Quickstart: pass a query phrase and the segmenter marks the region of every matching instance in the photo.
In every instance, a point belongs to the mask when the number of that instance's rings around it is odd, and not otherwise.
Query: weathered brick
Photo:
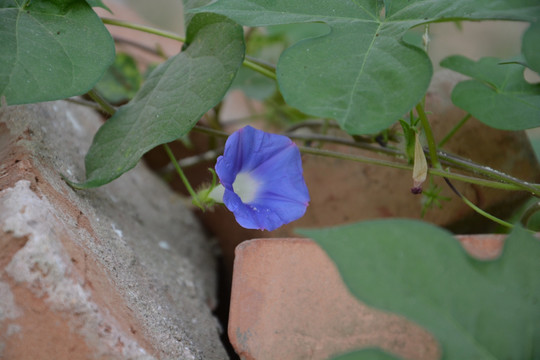
[[[219,338],[219,327],[210,310],[216,305],[214,246],[205,236],[182,199],[173,193],[142,164],[112,183],[97,189],[75,191],[62,180],[61,173],[76,182],[84,179],[84,156],[100,123],[99,116],[87,108],[61,101],[31,105],[0,108],[0,359],[222,359],[227,357]]]

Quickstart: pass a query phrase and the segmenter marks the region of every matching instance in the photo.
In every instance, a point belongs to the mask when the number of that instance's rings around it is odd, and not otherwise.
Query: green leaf
[[[280,25],[257,29],[253,29],[250,33],[246,51],[246,55],[252,56],[257,59],[273,64],[277,63],[280,55],[285,49],[294,43],[303,39],[324,34],[327,32],[327,26],[323,24],[314,23],[310,24],[302,24]],[[259,73],[245,67],[240,70],[233,86],[243,91],[248,97],[259,100],[264,100],[275,94],[277,88],[275,80],[262,75]]]
[[[375,133],[391,125],[419,102],[426,92],[432,75],[432,65],[427,55],[423,50],[402,41],[403,34],[412,27],[428,22],[485,19],[506,19],[532,21],[540,15],[540,5],[537,0],[482,0],[478,1],[462,0],[394,0],[385,2],[386,10],[384,14],[378,5],[382,1],[366,0],[347,1],[301,0],[292,1],[286,0],[221,0],[206,7],[194,10],[199,12],[208,11],[228,16],[243,25],[254,26],[312,22],[323,22],[329,26],[328,34],[298,42],[283,53],[278,64],[277,73],[280,88],[287,103],[309,114],[322,117],[335,118],[345,130],[352,134]]]
[[[452,93],[452,100],[455,105],[467,111],[484,123],[495,128],[507,130],[521,130],[540,126],[540,84],[530,84],[523,78],[524,68],[521,64],[509,63],[501,64],[499,59],[489,57],[483,58],[476,62],[461,56],[451,56],[441,61],[441,65],[475,79],[462,82],[456,85]]]
[[[317,230],[302,230],[298,232],[315,240],[335,262],[346,284],[356,297],[371,306],[405,316],[431,332],[439,340],[443,353],[443,359],[531,359],[540,357],[540,280],[540,242],[525,230],[517,227],[506,240],[503,254],[495,261],[479,261],[467,255],[459,243],[450,233],[426,223],[410,220],[379,220],[333,228]]]
[[[364,349],[337,356],[331,358],[331,360],[396,360],[401,359],[379,349]]]
[[[527,66],[538,73],[540,73],[540,20],[537,22],[532,24],[523,35],[522,44],[522,51],[527,63]]]
[[[194,15],[190,10],[195,9],[206,5],[210,3],[212,0],[182,0],[184,14],[184,21],[186,28],[189,27],[189,24]]]
[[[110,103],[115,104],[119,104],[127,101],[133,98],[139,89],[143,78],[138,69],[134,57],[124,53],[119,53],[116,55],[115,62],[109,68],[99,82],[95,85],[95,89]]]
[[[192,18],[187,33],[187,49],[166,61],[155,69],[132,101],[118,110],[99,130],[86,157],[87,182],[72,185],[79,188],[97,187],[112,181],[135,166],[144,153],[157,146],[174,140],[188,133],[204,113],[217,104],[223,97],[233,80],[238,69],[242,64],[244,53],[243,31],[240,26],[221,16],[213,14],[201,14]]]
[[[9,105],[55,100],[83,94],[90,90],[114,60],[114,43],[108,31],[95,13],[84,0],[75,0],[67,2],[54,2],[34,0],[25,5],[23,1],[5,0],[0,2],[0,96],[5,96]]]

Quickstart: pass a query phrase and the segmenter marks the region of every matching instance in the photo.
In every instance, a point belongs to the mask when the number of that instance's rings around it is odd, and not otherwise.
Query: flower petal
[[[259,204],[244,204],[234,192],[226,190],[223,200],[229,210],[233,212],[238,223],[244,228],[266,230],[271,231],[276,229],[303,216],[306,210],[307,203],[303,204],[278,197],[261,199]]]
[[[276,198],[276,195],[283,199],[288,199],[306,206],[309,201],[309,197],[308,190],[303,177],[301,158],[299,151],[295,144],[291,142],[292,144],[275,154],[271,159],[263,163],[250,173],[256,179],[264,179],[258,193],[258,198]]]
[[[273,156],[287,145],[294,144],[290,139],[285,136],[272,134],[247,126],[232,134],[227,140],[223,156],[219,156],[215,169],[219,177],[221,183],[232,190],[232,185],[238,173],[243,172],[249,172]]]
[[[245,228],[273,230],[303,216],[309,201],[308,190],[303,177],[300,153],[296,145],[288,137],[267,133],[247,126],[230,136],[226,143],[224,155],[218,158],[216,166],[216,171],[225,189],[223,201],[229,210],[233,212],[238,223]],[[256,196],[247,203],[243,202],[239,195],[240,191],[235,192],[232,185],[239,173],[247,174],[258,182]]]

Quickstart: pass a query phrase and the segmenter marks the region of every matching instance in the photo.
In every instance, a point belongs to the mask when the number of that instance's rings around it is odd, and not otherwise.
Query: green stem
[[[120,37],[113,36],[113,39],[115,43],[120,44],[124,44],[135,47],[141,50],[156,56],[160,57],[165,60],[169,57],[163,52],[163,51],[159,45],[158,43],[155,47],[155,48],[150,47],[129,39],[120,38]]]
[[[439,148],[443,147],[444,144],[453,137],[458,130],[473,116],[469,112],[459,123],[455,125],[449,133],[439,142],[438,146]]]
[[[432,130],[424,110],[423,104],[419,103],[416,107],[417,112],[423,128],[427,140],[431,163],[434,168],[442,168],[437,155],[437,149]]]
[[[193,201],[196,206],[203,210],[205,209],[200,202],[198,197],[178,163],[173,153],[170,148],[167,144],[162,144],[166,152],[174,166],[181,179],[190,195],[191,195]]]
[[[450,173],[441,169],[431,168],[429,170],[429,174],[445,178],[457,180],[472,184],[498,189],[512,191],[523,191],[522,187],[518,185],[511,184],[474,177],[469,176],[455,173]]]
[[[304,146],[297,146],[302,153],[316,155],[345,160],[349,160],[369,164],[385,166],[392,168],[400,169],[405,170],[412,170],[412,166],[406,163],[400,163],[379,159],[372,158],[359,155],[355,155],[338,152],[316,148]]]
[[[144,32],[168,38],[182,42],[186,42],[185,38],[171,32],[158,29],[148,26],[141,25],[119,20],[108,18],[101,18],[104,24],[122,27]],[[247,67],[257,72],[274,80],[277,80],[276,76],[275,71],[270,70],[267,66],[263,66],[253,59],[244,59],[243,66]]]
[[[205,134],[213,136],[215,136],[223,138],[228,138],[229,134],[223,131],[210,128],[202,126],[196,125],[191,129],[194,131]]]
[[[68,98],[64,100],[66,101],[75,104],[87,107],[97,111],[104,111],[102,107],[94,101],[86,100],[79,98]]]
[[[98,104],[103,111],[112,116],[116,111],[116,109],[110,104],[93,89],[87,93],[88,96]]]
[[[333,119],[308,119],[298,123],[294,123],[288,126],[285,130],[285,134],[291,133],[295,130],[306,127],[309,128],[311,127],[316,128],[327,128],[325,129],[333,128],[340,129],[340,126]]]
[[[526,227],[529,221],[532,216],[533,215],[540,210],[540,202],[537,202],[528,208],[522,216],[520,221],[523,226]]]
[[[377,159],[356,155],[348,154],[304,146],[299,146],[299,148],[302,153],[322,156],[370,164],[385,166],[393,168],[412,171],[413,167],[406,163],[398,163],[385,160]],[[505,190],[514,191],[523,190],[521,186],[472,177],[460,174],[447,172],[441,169],[432,168],[428,170],[430,174],[441,177],[456,180],[487,187]]]
[[[274,80],[277,80],[276,73],[272,71],[267,68],[256,63],[251,60],[245,59],[243,63],[244,66],[253,70],[265,76]]]
[[[484,175],[498,181],[490,181],[486,179],[486,186],[494,187],[493,184],[502,184],[496,188],[511,190],[522,190],[540,196],[540,188],[534,185],[506,174],[502,173],[490,168],[488,168],[465,159],[450,155],[441,151],[437,151],[438,157],[444,164],[472,173]],[[363,142],[355,142],[342,138],[335,137],[316,134],[285,134],[293,139],[318,141],[354,147],[397,158],[404,158],[403,153],[397,150],[389,148],[384,148]],[[432,168],[429,173],[439,176],[454,176],[449,173],[441,169]],[[462,176],[461,180],[472,182],[474,178],[478,180],[473,183],[480,184],[480,179],[463,175],[458,176]]]
[[[509,228],[513,228],[515,226],[514,225],[496,217],[493,215],[488,213],[477,206],[464,196],[461,196],[462,201],[470,207],[475,211],[481,215],[498,224]]]
[[[316,134],[290,133],[284,134],[292,139],[307,141],[318,141],[322,143],[330,143],[344,145],[355,148],[357,148],[371,151],[372,152],[389,156],[393,156],[397,158],[404,158],[404,154],[399,151],[388,147],[382,147],[378,145],[374,145],[370,143],[362,141],[351,141],[344,138],[335,137],[326,135]]]
[[[481,215],[498,224],[510,228],[514,228],[513,224],[507,222],[492,215],[478,207],[457,190],[451,182],[446,178],[445,179],[446,183],[451,189],[462,201],[476,212]]]
[[[119,20],[107,18],[101,18],[104,24],[123,27],[148,33],[179,41],[180,42],[185,42],[185,38],[182,37],[174,33],[162,30],[147,26],[141,25]]]
[[[273,64],[269,62],[250,56],[246,54],[245,57],[246,59],[263,67],[273,72],[275,72],[276,68],[277,67]]]
[[[480,165],[465,159],[450,155],[440,151],[438,153],[440,159],[451,166],[470,172],[488,177],[520,188],[520,190],[529,192],[534,195],[540,196],[540,187],[536,184],[532,184],[485,166]]]

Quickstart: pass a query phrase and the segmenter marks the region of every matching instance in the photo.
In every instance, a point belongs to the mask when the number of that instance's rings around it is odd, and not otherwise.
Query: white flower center
[[[218,203],[223,203],[223,198],[225,190],[224,186],[220,184],[219,183],[208,195],[208,197]]]
[[[256,197],[260,184],[257,180],[255,180],[249,173],[245,172],[237,174],[237,175],[233,184],[233,188],[234,192],[238,195],[243,203],[247,204],[253,201]]]

